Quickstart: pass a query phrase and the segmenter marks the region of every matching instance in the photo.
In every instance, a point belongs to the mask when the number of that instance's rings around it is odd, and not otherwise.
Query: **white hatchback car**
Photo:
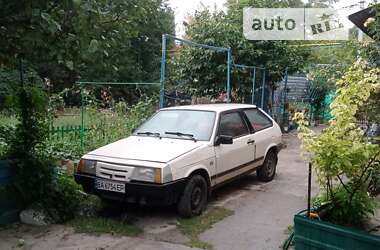
[[[236,178],[250,173],[256,170],[258,178],[263,181],[269,181],[274,178],[277,162],[277,155],[281,148],[282,134],[279,126],[270,116],[260,109],[253,105],[239,104],[208,104],[173,107],[161,109],[135,131],[133,135],[95,150],[83,156],[78,165],[75,175],[76,181],[81,184],[86,192],[98,195],[104,199],[112,199],[143,204],[177,204],[180,215],[187,217],[201,214],[205,208],[212,191],[217,187]]]

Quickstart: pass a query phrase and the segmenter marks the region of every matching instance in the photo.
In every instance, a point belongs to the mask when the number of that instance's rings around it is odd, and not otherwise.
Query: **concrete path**
[[[277,174],[274,180],[268,183],[262,183],[257,180],[255,175],[249,176],[230,185],[220,190],[217,194],[217,199],[213,202],[217,205],[222,205],[235,211],[235,214],[218,223],[211,229],[201,235],[201,239],[213,245],[215,249],[220,250],[245,249],[266,250],[278,249],[288,236],[287,228],[292,224],[293,215],[299,211],[305,209],[307,205],[307,183],[308,167],[306,162],[304,162],[300,156],[300,145],[295,132],[283,136],[288,147],[280,152],[277,170]],[[318,192],[315,184],[313,188],[313,193]]]
[[[288,147],[280,152],[276,178],[268,183],[259,182],[254,174],[234,182],[215,192],[210,206],[223,206],[235,211],[235,214],[216,224],[200,236],[201,240],[212,244],[215,250],[246,250],[250,249],[255,250],[278,249],[288,236],[287,228],[292,224],[293,215],[306,207],[307,183],[307,163],[301,159],[300,154],[299,142],[295,132],[283,136]],[[128,217],[144,230],[143,236],[135,237],[118,237],[107,234],[98,236],[74,233],[72,228],[61,225],[55,225],[47,227],[32,227],[24,225],[18,226],[5,230],[0,230],[0,249],[21,249],[16,247],[17,240],[21,238],[25,240],[25,245],[22,249],[116,249],[148,250],[153,249],[177,249],[181,250],[192,249],[182,245],[189,240],[176,227],[178,217],[174,208],[143,208],[131,209],[127,208],[119,213]],[[313,193],[317,191],[314,184]]]
[[[13,249],[34,250],[51,250],[55,249],[64,250],[124,250],[150,250],[154,249],[161,250],[184,250],[195,249],[186,246],[164,242],[150,240],[137,237],[121,237],[113,236],[110,234],[103,234],[98,236],[94,235],[82,234],[74,233],[73,229],[69,227],[61,225],[53,225],[46,227],[35,227],[16,224],[11,229],[0,231],[0,249],[3,250]],[[17,247],[17,241],[22,238],[25,242],[25,245],[21,247]]]

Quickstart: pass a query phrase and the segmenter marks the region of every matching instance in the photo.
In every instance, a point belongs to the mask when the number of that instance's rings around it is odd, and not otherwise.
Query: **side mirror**
[[[223,144],[233,144],[233,137],[231,136],[223,135],[219,135],[216,140],[215,145],[216,146]]]

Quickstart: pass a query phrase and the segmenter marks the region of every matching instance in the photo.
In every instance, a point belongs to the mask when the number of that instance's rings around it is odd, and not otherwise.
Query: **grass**
[[[221,207],[213,207],[208,212],[201,215],[201,216],[185,219],[179,219],[177,227],[183,234],[189,237],[190,241],[185,244],[191,247],[195,247],[205,249],[214,249],[209,243],[203,242],[199,239],[199,235],[205,231],[211,228],[216,223],[224,219],[225,218],[234,214],[234,211]]]
[[[77,233],[84,233],[93,234],[97,235],[107,233],[114,235],[123,236],[136,236],[142,233],[144,231],[135,225],[129,224],[120,220],[116,220],[111,218],[99,217],[77,217],[69,222],[68,225],[72,226]]]
[[[68,108],[63,112],[57,112],[56,116],[53,120],[53,126],[57,127],[64,126],[76,126],[81,125],[81,117],[80,108]],[[0,113],[0,126],[3,125],[10,125],[15,124],[18,122],[17,118],[13,115],[7,115]],[[85,125],[88,125],[90,119],[90,115],[88,112],[84,112],[84,117]]]

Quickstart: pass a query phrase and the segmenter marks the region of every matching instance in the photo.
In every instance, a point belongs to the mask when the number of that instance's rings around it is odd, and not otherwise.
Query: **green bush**
[[[321,190],[324,194],[322,201],[331,203],[327,218],[335,223],[343,225],[361,225],[374,211],[376,204],[376,200],[367,194],[371,181],[380,161],[380,146],[365,139],[364,131],[357,126],[356,116],[361,107],[368,102],[370,94],[380,89],[380,69],[371,67],[363,61],[357,61],[345,74],[337,84],[336,98],[331,105],[331,113],[333,117],[330,121],[329,127],[325,128],[319,135],[309,129],[302,113],[297,113],[294,118],[298,123],[298,135],[302,142],[302,146],[308,153],[309,159],[317,176]]]
[[[14,129],[2,128],[2,134],[9,134],[6,140],[5,155],[12,160],[12,165],[15,170],[15,180],[12,186],[22,198],[25,207],[37,207],[45,211],[54,222],[63,222],[73,218],[76,215],[80,213],[85,196],[81,191],[81,187],[74,181],[73,177],[61,172],[55,165],[56,159],[62,159],[63,155],[58,155],[54,150],[61,146],[60,144],[51,147],[46,143],[49,139],[48,132],[49,119],[47,109],[47,98],[43,89],[26,84],[18,90],[14,99],[15,107],[14,109],[19,121]],[[71,150],[74,150],[71,144]]]
[[[329,208],[325,215],[324,215],[323,219],[341,225],[361,227],[363,222],[371,216],[374,215],[377,205],[369,195],[366,190],[361,190],[353,192],[354,187],[348,183],[345,188],[341,187],[337,187],[333,192],[333,197],[330,197],[325,193],[322,194],[315,199],[313,203],[315,207],[319,207],[323,204],[331,204],[327,207]]]
[[[152,115],[155,110],[154,107],[157,101],[155,97],[142,97],[141,101],[129,107],[125,101],[113,102],[111,107],[106,109],[101,107],[104,106],[96,100],[86,101],[87,105],[84,107],[85,123],[86,130],[84,136],[84,146],[81,145],[81,138],[79,132],[66,132],[63,137],[59,136],[52,136],[48,137],[41,147],[37,147],[40,153],[57,160],[66,159],[77,160],[85,153],[93,150],[97,148],[124,138],[130,135],[132,131]]]
[[[7,157],[7,155],[10,149],[9,146],[10,148],[9,142],[14,139],[15,133],[15,127],[10,125],[0,125],[0,160],[6,159]]]
[[[44,198],[40,201],[44,209],[53,220],[55,222],[63,222],[72,219],[75,215],[79,213],[81,206],[81,202],[84,195],[80,193],[81,187],[75,181],[72,176],[68,176],[67,174],[58,172],[51,183],[47,184],[48,188]]]
[[[15,126],[0,126],[0,157],[13,159],[12,164],[15,170],[15,180],[12,187],[20,196],[25,207],[35,207],[46,212],[53,222],[62,222],[72,219],[77,215],[94,216],[101,206],[101,202],[98,198],[84,194],[72,176],[68,176],[55,166],[57,160],[68,159],[78,159],[86,152],[130,135],[132,131],[154,112],[153,106],[155,102],[153,98],[145,98],[137,104],[130,107],[124,102],[113,103],[112,107],[105,109],[93,102],[86,109],[90,130],[86,134],[84,147],[81,146],[79,134],[74,132],[62,138],[49,136],[49,125],[52,117],[49,113],[49,103],[44,89],[26,84],[17,90],[16,95],[12,98],[13,108],[17,121]]]
[[[42,154],[48,155],[50,157],[57,160],[75,160],[80,158],[86,151],[86,149],[82,147],[80,143],[80,139],[79,135],[75,136],[67,136],[63,138],[60,138],[50,139],[45,142],[44,147],[40,149]]]

